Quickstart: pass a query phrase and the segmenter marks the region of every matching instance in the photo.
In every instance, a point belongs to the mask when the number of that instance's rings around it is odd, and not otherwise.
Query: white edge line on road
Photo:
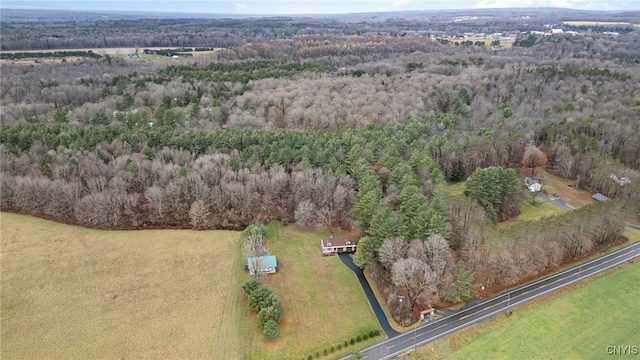
[[[427,339],[420,342],[415,345],[416,348],[441,338],[460,329],[476,324],[489,317],[492,317],[504,311],[504,309],[499,309],[481,317],[474,321],[469,323],[463,324]],[[556,291],[561,288],[579,281],[580,279],[576,279],[569,282],[547,290],[539,294],[534,295],[529,298],[517,301],[509,306],[512,307],[533,300],[550,292]],[[636,257],[636,255],[632,255],[629,259],[620,260],[603,268],[590,273],[581,279],[589,277],[619,265]],[[380,359],[389,359],[411,351],[411,350],[403,349],[403,350],[386,356]]]
[[[513,289],[506,293],[504,293],[458,312],[435,321],[430,324],[436,324],[441,321],[455,315],[461,314],[475,308],[506,295],[525,288],[557,277],[598,261],[602,261],[621,252],[629,251],[640,245],[640,241],[625,247],[587,262],[562,271],[528,284],[521,286],[523,287]],[[465,324],[423,341],[415,346],[423,345],[438,339],[460,329],[476,323],[488,317],[493,316],[503,310],[499,310],[484,316],[469,324]],[[566,284],[549,289],[532,297],[514,302],[511,307],[534,299],[545,294],[574,283],[580,280],[580,279],[575,279]],[[639,256],[634,253],[630,253],[631,257],[627,259],[615,261],[617,262],[597,271],[588,274],[583,273],[581,279],[588,277],[635,258]],[[362,352],[370,350],[383,345],[390,341],[395,340],[410,333],[406,332],[396,337],[388,339],[360,350]],[[392,358],[411,351],[406,349],[384,357],[379,360]],[[350,359],[350,355],[343,357],[340,360]],[[420,327],[425,328],[426,326]]]

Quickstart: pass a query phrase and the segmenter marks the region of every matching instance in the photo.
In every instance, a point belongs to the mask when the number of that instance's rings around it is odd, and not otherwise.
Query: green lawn
[[[545,202],[538,198],[535,199],[535,206],[532,202],[531,198],[528,194],[523,199],[521,205],[521,213],[515,218],[499,223],[498,226],[507,226],[521,221],[538,220],[544,217],[553,216],[562,214],[567,211],[553,205]],[[460,182],[448,185],[448,190],[451,196],[462,195],[465,189],[465,180]]]
[[[521,201],[521,213],[515,218],[505,221],[499,223],[498,226],[508,226],[523,221],[527,221],[538,220],[542,218],[564,214],[567,211],[559,207],[543,201],[537,197],[534,204],[532,204],[531,197],[527,195],[527,197]]]
[[[640,314],[638,310],[640,294],[640,260],[632,264],[626,263],[604,273],[584,280],[577,286],[573,285],[534,301],[515,308],[512,317],[499,316],[457,332],[437,341],[427,344],[411,355],[409,359],[462,359],[601,359],[609,357],[606,352],[607,345],[631,345],[640,346],[637,339],[640,332]]]
[[[247,343],[247,357],[251,359],[302,359],[319,351],[321,358],[335,358],[372,344],[383,339],[383,335],[348,347],[340,352],[336,351],[328,356],[322,356],[324,350],[357,336],[374,329],[381,329],[377,321],[355,274],[343,264],[337,256],[323,257],[320,248],[320,239],[328,234],[300,232],[293,227],[272,223],[267,226],[269,237],[269,250],[277,256],[279,272],[265,277],[265,284],[282,299],[285,311],[280,339],[274,342],[264,342],[255,321],[255,315],[250,315],[249,337],[251,341]],[[249,314],[244,295],[240,294],[242,306],[241,311]],[[240,274],[244,282],[250,278],[247,274]],[[245,317],[236,315],[239,320]]]
[[[465,185],[466,183],[465,181],[462,181],[448,185],[448,189],[451,196],[462,195],[465,189]]]

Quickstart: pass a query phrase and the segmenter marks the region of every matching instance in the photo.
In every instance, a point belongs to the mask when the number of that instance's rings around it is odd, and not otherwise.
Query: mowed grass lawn
[[[640,346],[640,261],[636,261],[598,278],[586,281],[576,287],[572,286],[558,295],[533,305],[525,310],[516,309],[510,318],[500,317],[489,329],[485,329],[460,349],[452,354],[452,359],[600,359],[609,357],[606,351],[607,346]]]
[[[512,219],[498,223],[499,227],[508,226],[523,221],[538,220],[545,217],[560,215],[567,211],[556,206],[545,202],[538,197],[535,200],[535,204],[533,204],[530,195],[526,193],[521,202],[521,213],[516,217]],[[451,196],[455,196],[462,195],[465,189],[466,182],[462,181],[457,183],[451,184],[447,187]]]
[[[224,359],[242,359],[245,341],[239,336],[241,323],[230,330],[222,326],[221,320],[228,303],[229,294],[235,287],[231,269],[243,265],[235,263],[240,233],[229,231],[151,230],[135,231],[104,231],[66,225],[24,215],[1,213],[1,348],[0,359],[117,359],[126,358],[169,359],[195,359],[218,358],[216,348],[218,338],[225,341]]]
[[[532,203],[531,197],[527,194],[521,203],[521,213],[514,218],[498,223],[499,227],[509,226],[524,221],[530,221],[539,220],[546,217],[561,215],[568,211],[557,206],[546,202],[538,198],[535,199],[535,204]]]
[[[251,316],[251,341],[248,359],[299,359],[320,353],[320,358],[335,358],[382,340],[384,335],[351,346],[323,357],[323,352],[338,344],[374,329],[381,329],[377,321],[355,274],[342,263],[338,256],[323,257],[320,247],[320,239],[330,235],[314,232],[298,232],[295,227],[272,223],[267,226],[269,237],[268,249],[277,256],[279,273],[267,275],[263,282],[282,300],[285,311],[280,339],[273,342],[264,341],[255,320],[255,316]],[[246,296],[242,295],[245,312],[247,308]],[[244,281],[249,279],[248,274],[243,274]]]

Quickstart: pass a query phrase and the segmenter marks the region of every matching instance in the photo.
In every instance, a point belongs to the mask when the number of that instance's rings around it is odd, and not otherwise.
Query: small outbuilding
[[[355,252],[357,244],[357,240],[352,238],[346,237],[329,237],[331,238],[321,239],[321,246],[323,255],[333,255],[338,253]]]
[[[602,194],[598,193],[597,193],[593,195],[592,198],[597,201],[604,201],[609,200],[611,199]]]
[[[266,256],[249,257],[247,264],[248,269],[251,275],[255,275],[257,268],[260,273],[274,273],[278,271],[278,267],[277,260],[275,255],[264,255]]]

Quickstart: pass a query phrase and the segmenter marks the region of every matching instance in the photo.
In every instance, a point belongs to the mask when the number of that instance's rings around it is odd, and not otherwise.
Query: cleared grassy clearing
[[[521,213],[515,218],[496,224],[500,227],[507,226],[523,221],[537,220],[545,217],[563,214],[565,210],[536,198],[535,205],[532,202],[531,197],[527,194],[523,199],[521,205]],[[462,195],[465,189],[466,182],[462,181],[447,186],[448,190],[451,196],[455,196]]]
[[[629,243],[634,243],[640,241],[640,230],[627,227],[627,228],[623,234],[625,236],[629,239]]]
[[[272,223],[267,226],[269,237],[269,249],[278,259],[279,273],[267,275],[264,282],[282,300],[286,313],[282,323],[281,337],[275,342],[264,342],[255,320],[255,316],[251,315],[249,330],[252,341],[246,345],[250,348],[247,357],[251,359],[299,359],[320,352],[321,358],[324,350],[371,330],[380,328],[355,274],[343,264],[337,256],[323,257],[320,248],[320,239],[328,234],[299,232],[293,227]],[[361,342],[323,358],[334,358],[351,352],[357,348],[362,348],[381,340],[384,336],[379,336],[374,339]],[[241,295],[244,313],[248,313],[245,296]],[[249,279],[249,275],[242,275],[244,281]],[[240,257],[244,264],[244,258]]]
[[[527,194],[521,203],[521,213],[516,217],[512,219],[498,223],[498,227],[510,226],[519,222],[537,220],[547,217],[564,214],[567,211],[556,206],[548,203],[536,198],[534,206],[529,195]]]
[[[572,286],[516,308],[511,317],[500,316],[458,332],[420,348],[416,354],[412,354],[411,359],[592,359],[607,358],[606,347],[610,345],[637,345],[637,335],[640,331],[640,314],[637,310],[640,289],[637,285],[640,280],[640,261],[625,264],[592,278],[586,279],[577,286]]]
[[[454,196],[458,195],[462,195],[465,189],[466,183],[466,181],[459,181],[461,182],[454,183],[447,186],[447,187],[449,191],[450,195]]]
[[[229,289],[236,286],[229,270],[235,267],[239,233],[230,231],[148,230],[142,231],[104,231],[66,225],[28,216],[2,213],[0,230],[2,250],[1,338],[2,342],[1,359],[77,358],[91,359],[110,358],[217,358],[216,339],[224,338],[228,358],[241,358],[244,344],[239,332],[222,322]]]

